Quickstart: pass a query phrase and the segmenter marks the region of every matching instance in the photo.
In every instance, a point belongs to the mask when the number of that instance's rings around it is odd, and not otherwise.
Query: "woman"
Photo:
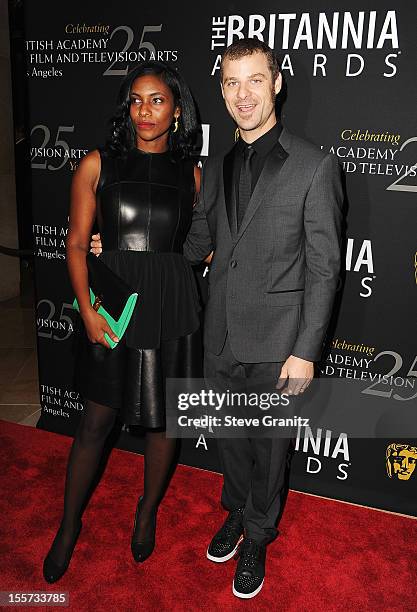
[[[176,441],[165,436],[165,409],[164,394],[165,378],[195,376],[193,369],[200,359],[199,302],[193,272],[182,254],[182,245],[191,222],[192,210],[198,192],[200,176],[190,157],[193,141],[198,131],[195,107],[189,89],[176,71],[159,62],[145,62],[131,71],[121,85],[117,110],[113,120],[112,137],[104,149],[90,152],[82,161],[73,178],[67,250],[68,270],[80,309],[84,339],[77,362],[78,385],[86,403],[69,457],[62,521],[44,563],[44,577],[49,583],[56,582],[67,570],[81,527],[81,513],[100,462],[105,442],[117,418],[127,424],[146,428],[144,491],[137,506],[131,543],[133,558],[141,563],[152,553],[155,541],[156,515],[173,462]],[[90,305],[86,259],[92,226],[97,217],[103,248],[100,258],[139,295],[134,314],[124,335],[112,351],[104,336],[106,331],[115,342],[119,340],[105,321]]]

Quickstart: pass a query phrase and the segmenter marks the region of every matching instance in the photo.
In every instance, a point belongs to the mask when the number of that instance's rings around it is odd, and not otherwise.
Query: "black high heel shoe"
[[[141,503],[143,498],[142,495],[139,499],[136,510],[133,531],[131,541],[131,550],[133,557],[136,562],[144,562],[152,553],[154,549],[155,543],[156,519],[156,511],[152,512],[151,524],[152,532],[150,536],[144,540],[140,541],[135,541],[134,538],[140,511]]]
[[[43,575],[45,580],[49,583],[55,583],[64,575],[68,568],[71,560],[72,555],[82,527],[82,521],[80,520],[78,529],[72,546],[66,555],[65,562],[62,566],[57,564],[51,557],[51,548],[44,560],[43,569]]]

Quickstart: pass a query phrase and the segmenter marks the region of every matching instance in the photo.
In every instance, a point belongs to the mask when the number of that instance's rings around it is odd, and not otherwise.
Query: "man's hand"
[[[92,239],[90,243],[91,251],[93,254],[98,255],[102,252],[102,247],[101,238],[99,233],[92,235]]]
[[[297,395],[304,392],[311,382],[314,376],[314,363],[292,355],[291,354],[285,362],[282,367],[279,380],[275,388],[280,389],[287,383],[287,389],[288,395]]]

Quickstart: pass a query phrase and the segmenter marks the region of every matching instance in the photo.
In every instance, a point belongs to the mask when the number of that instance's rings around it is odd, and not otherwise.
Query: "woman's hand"
[[[91,252],[97,256],[98,255],[102,252],[102,247],[101,238],[99,233],[96,234],[91,236],[91,243],[90,241]]]
[[[119,338],[114,333],[103,316],[99,314],[91,307],[87,312],[81,314],[88,338],[90,342],[101,344],[107,348],[111,348],[104,336],[105,332],[115,342],[119,342]]]

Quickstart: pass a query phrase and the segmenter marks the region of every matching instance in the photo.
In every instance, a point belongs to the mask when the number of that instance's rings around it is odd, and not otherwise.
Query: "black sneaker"
[[[239,560],[237,566],[233,583],[233,594],[240,598],[248,599],[257,595],[262,588],[264,582],[265,572],[266,546],[259,544],[254,540],[249,538],[245,538],[240,546],[238,553]]]
[[[244,507],[242,507],[230,512],[223,525],[213,538],[207,550],[207,558],[212,561],[220,563],[228,560],[232,558],[236,552],[240,542],[242,540],[244,531],[243,520]]]

